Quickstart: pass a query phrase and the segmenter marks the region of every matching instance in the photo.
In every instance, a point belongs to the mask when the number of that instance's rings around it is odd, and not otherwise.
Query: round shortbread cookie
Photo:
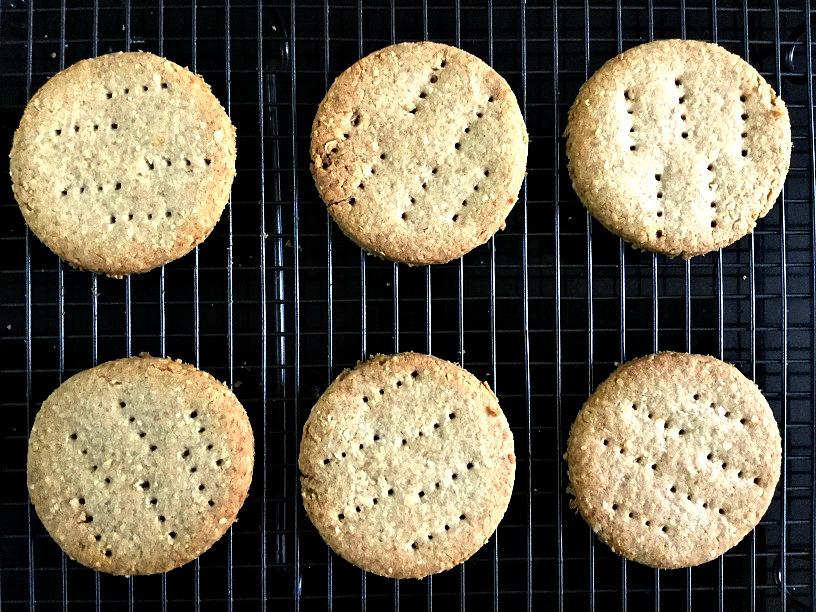
[[[515,459],[512,434],[493,392],[470,373],[456,365],[428,355],[405,353],[389,356],[378,355],[339,376],[316,403],[304,427],[299,460],[304,506],[311,520],[332,549],[354,565],[383,576],[395,578],[420,578],[451,568],[472,556],[489,539],[507,509],[514,481]]]
[[[143,272],[183,256],[209,235],[226,205],[235,171],[235,132],[227,115],[202,78],[164,58],[143,52],[109,54],[79,62],[52,77],[29,101],[14,137],[9,161],[14,193],[28,226],[51,250],[74,266],[115,276]]]
[[[359,60],[336,79],[319,106],[312,128],[311,149],[312,172],[319,192],[336,222],[355,243],[375,255],[410,264],[444,263],[461,256],[485,242],[505,224],[505,220],[516,201],[525,171],[528,138],[516,98],[506,81],[482,60],[460,49],[434,42],[393,44]]]
[[[247,495],[253,468],[253,434],[245,411],[232,392],[209,375],[181,362],[145,356],[108,362],[72,376],[48,397],[37,415],[30,435],[28,453],[28,486],[31,499],[44,527],[70,557],[88,567],[118,575],[139,575],[166,571],[191,561],[211,547],[230,528]]]
[[[781,445],[779,431],[770,407],[757,386],[729,364],[708,356],[669,352],[646,356],[621,365],[588,399],[572,427],[566,452],[573,504],[603,541],[624,557],[653,567],[672,568],[692,566],[714,559],[741,541],[758,523],[770,504],[781,470]]]
[[[739,57],[714,44],[696,41],[666,40],[639,45],[610,60],[583,85],[569,113],[566,150],[574,189],[591,214],[610,230],[641,248],[687,258],[721,248],[752,232],[757,219],[768,213],[780,192],[790,164],[791,130],[786,105],[756,70]]]

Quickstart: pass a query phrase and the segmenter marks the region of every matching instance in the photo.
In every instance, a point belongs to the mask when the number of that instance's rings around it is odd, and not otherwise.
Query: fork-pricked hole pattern
[[[117,276],[145,271],[180,257],[202,241],[210,232],[227,201],[234,172],[235,138],[228,116],[202,80],[185,69],[149,53],[108,54],[79,62],[51,78],[37,93],[24,114],[14,139],[10,162],[15,194],[32,231],[50,248],[74,266]]]
[[[599,536],[626,557],[656,567],[674,568],[693,565],[712,559],[734,545],[757,524],[767,508],[780,472],[781,446],[777,427],[769,406],[755,385],[730,365],[711,357],[676,353],[661,353],[633,360],[619,367],[590,397],[578,415],[568,438],[567,458],[573,507],[577,508]]]
[[[139,357],[106,363],[68,379],[44,404],[32,430],[29,476],[31,498],[43,523],[73,558],[93,568],[112,573],[132,575],[165,571],[194,558],[218,539],[231,524],[246,495],[252,470],[252,434],[245,414],[233,395],[222,385],[197,369],[169,360]]]
[[[393,577],[420,577],[450,567],[476,551],[493,530],[508,503],[515,466],[511,435],[494,395],[460,367],[429,356],[407,353],[375,357],[340,376],[314,407],[304,429],[299,460],[303,500],[310,517],[326,541],[341,555],[370,571]],[[470,517],[465,528],[452,519],[458,515]],[[385,545],[377,534],[392,533]],[[361,546],[368,551],[360,557]]]
[[[788,111],[767,82],[751,66],[719,46],[697,41],[661,40],[635,47],[608,62],[582,87],[568,115],[567,136],[568,168],[577,194],[589,210],[604,226],[638,247],[674,256],[691,257],[724,247],[750,232],[758,219],[768,213],[780,191],[790,163],[791,139]],[[663,198],[656,209],[650,179],[661,173]],[[706,168],[713,163],[714,173]]]
[[[483,62],[461,50],[435,43],[407,43],[387,48],[366,57],[337,78],[320,106],[312,128],[311,167],[319,192],[337,223],[360,246],[382,257],[411,264],[440,263],[458,257],[489,238],[500,227],[516,199],[524,172],[527,140],[522,118],[509,86]],[[349,125],[349,110],[362,119],[357,125]],[[483,183],[477,198],[473,196],[473,185]],[[490,168],[490,177],[480,176],[483,168]],[[461,203],[467,199],[469,206],[466,214]]]

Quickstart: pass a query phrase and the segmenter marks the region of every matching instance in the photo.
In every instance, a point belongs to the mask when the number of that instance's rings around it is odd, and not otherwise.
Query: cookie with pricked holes
[[[687,258],[725,247],[751,232],[757,221],[771,210],[782,188],[789,167],[791,152],[791,127],[786,105],[760,74],[747,62],[717,45],[698,41],[662,40],[637,46],[608,61],[582,86],[568,116],[566,151],[573,187],[589,212],[604,226],[639,248]]]
[[[299,459],[303,502],[310,519],[331,548],[348,561],[368,571],[391,578],[420,578],[452,568],[472,556],[485,544],[495,530],[509,503],[516,471],[512,434],[493,392],[470,373],[454,364],[425,354],[403,353],[390,356],[378,355],[339,375],[316,403],[304,427]]]
[[[9,161],[14,193],[28,226],[52,251],[75,267],[119,277],[156,268],[186,254],[210,234],[226,205],[235,173],[236,142],[234,129],[224,109],[201,77],[166,59],[146,52],[114,53],[80,61],[49,79],[29,101],[14,137]]]
[[[247,495],[253,468],[253,434],[245,411],[231,391],[208,374],[175,360],[141,356],[111,361],[72,376],[47,398],[37,415],[29,438],[27,477],[31,502],[47,531],[71,558],[96,570],[119,575],[137,575],[164,572],[191,561],[211,547],[231,526]]]
[[[318,108],[312,127],[310,157],[316,187],[338,225],[358,245],[377,256],[413,265],[448,262],[481,245],[505,225],[505,220],[517,199],[525,171],[528,138],[517,100],[507,82],[482,60],[462,50],[439,43],[419,42],[391,45],[359,60],[336,79]]]
[[[659,568],[681,568],[711,561],[739,543],[759,522],[771,502],[780,475],[781,447],[779,430],[770,407],[757,386],[733,366],[710,356],[666,352],[635,359],[620,366],[588,399],[571,428],[566,455],[573,505],[611,549],[631,560]]]

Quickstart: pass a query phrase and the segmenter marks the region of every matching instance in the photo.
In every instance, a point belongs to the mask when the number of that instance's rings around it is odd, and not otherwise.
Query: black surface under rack
[[[238,171],[230,204],[211,237],[191,255],[150,273],[117,281],[68,268],[27,231],[6,180],[0,205],[3,394],[0,508],[0,610],[417,610],[576,610],[589,609],[812,610],[816,608],[814,440],[816,433],[814,156],[814,17],[810,0],[564,0],[559,2],[343,0],[295,0],[291,4],[160,0],[0,0],[0,141],[8,146],[27,99],[49,76],[80,59],[116,50],[141,49],[159,53],[202,74],[231,115],[238,132]],[[67,559],[44,531],[28,501],[25,480],[26,436],[40,403],[63,379],[98,362],[144,351],[169,355],[198,365],[234,387],[256,430],[256,471],[248,502],[228,535],[197,561],[165,575],[128,579],[94,573]],[[341,370],[369,354],[402,350],[429,352],[462,364],[496,390],[514,432],[518,459],[516,485],[507,515],[488,545],[462,567],[421,581],[393,581],[365,574],[331,554],[304,514],[299,495],[296,459],[301,427],[316,397]],[[632,250],[589,217],[573,192],[566,172],[563,133],[568,108],[585,78],[616,53],[645,41],[670,37],[713,40],[745,58],[761,72],[788,104],[794,133],[792,167],[781,199],[752,235],[721,251],[683,262]],[[506,77],[519,99],[530,134],[529,175],[504,231],[462,259],[442,266],[409,268],[364,256],[329,219],[313,185],[308,166],[309,128],[318,103],[335,76],[361,56],[393,42],[425,39],[455,44],[481,57]],[[587,395],[623,359],[667,349],[713,354],[733,363],[763,388],[780,425],[784,448],[782,479],[769,511],[756,531],[720,559],[689,571],[658,571],[623,561],[596,540],[585,523],[568,508],[563,453],[569,426]]]

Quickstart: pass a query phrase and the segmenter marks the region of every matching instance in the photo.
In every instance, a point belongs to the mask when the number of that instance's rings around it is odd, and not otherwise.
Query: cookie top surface
[[[339,376],[316,403],[304,427],[299,460],[304,508],[325,541],[343,558],[368,571],[392,578],[419,578],[454,567],[474,554],[491,537],[508,506],[516,472],[512,433],[491,389],[457,365],[427,355],[404,353],[391,356],[378,355]]]
[[[780,192],[790,164],[791,136],[789,116],[783,101],[755,69],[739,57],[714,44],[696,41],[664,40],[640,45],[610,60],[583,85],[571,109],[566,132],[569,167],[574,189],[591,214],[610,230],[636,246],[674,256],[692,257],[729,245],[753,230],[756,220],[768,213]]]
[[[236,398],[222,383],[193,367],[167,359],[136,357],[109,362],[74,375],[53,392],[37,414],[30,436],[28,454],[28,489],[37,513],[48,532],[71,558],[93,569],[120,575],[150,574],[169,570],[195,559],[221,537],[232,524],[247,495],[253,469],[253,435],[246,413]]]
[[[235,132],[227,115],[202,78],[170,61],[146,52],[113,53],[79,62],[52,77],[29,101],[13,140],[10,162],[14,193],[28,226],[55,253],[76,267],[117,276],[146,271],[182,256],[205,239],[216,224],[226,204],[235,172]]]
[[[572,427],[568,443],[567,459],[573,503],[601,539],[626,558],[654,567],[676,568],[696,565],[714,559],[738,543],[758,523],[769,506],[780,474],[781,444],[778,428],[770,407],[758,388],[734,367],[712,357],[677,353],[660,353],[631,361],[619,367],[588,399]]]
[[[444,263],[461,256],[486,241],[502,227],[516,200],[524,176],[527,153],[527,133],[516,98],[506,81],[482,60],[460,49],[434,42],[393,44],[359,60],[338,77],[319,106],[312,128],[311,149],[312,172],[319,192],[339,226],[357,244],[375,255],[410,264]]]

